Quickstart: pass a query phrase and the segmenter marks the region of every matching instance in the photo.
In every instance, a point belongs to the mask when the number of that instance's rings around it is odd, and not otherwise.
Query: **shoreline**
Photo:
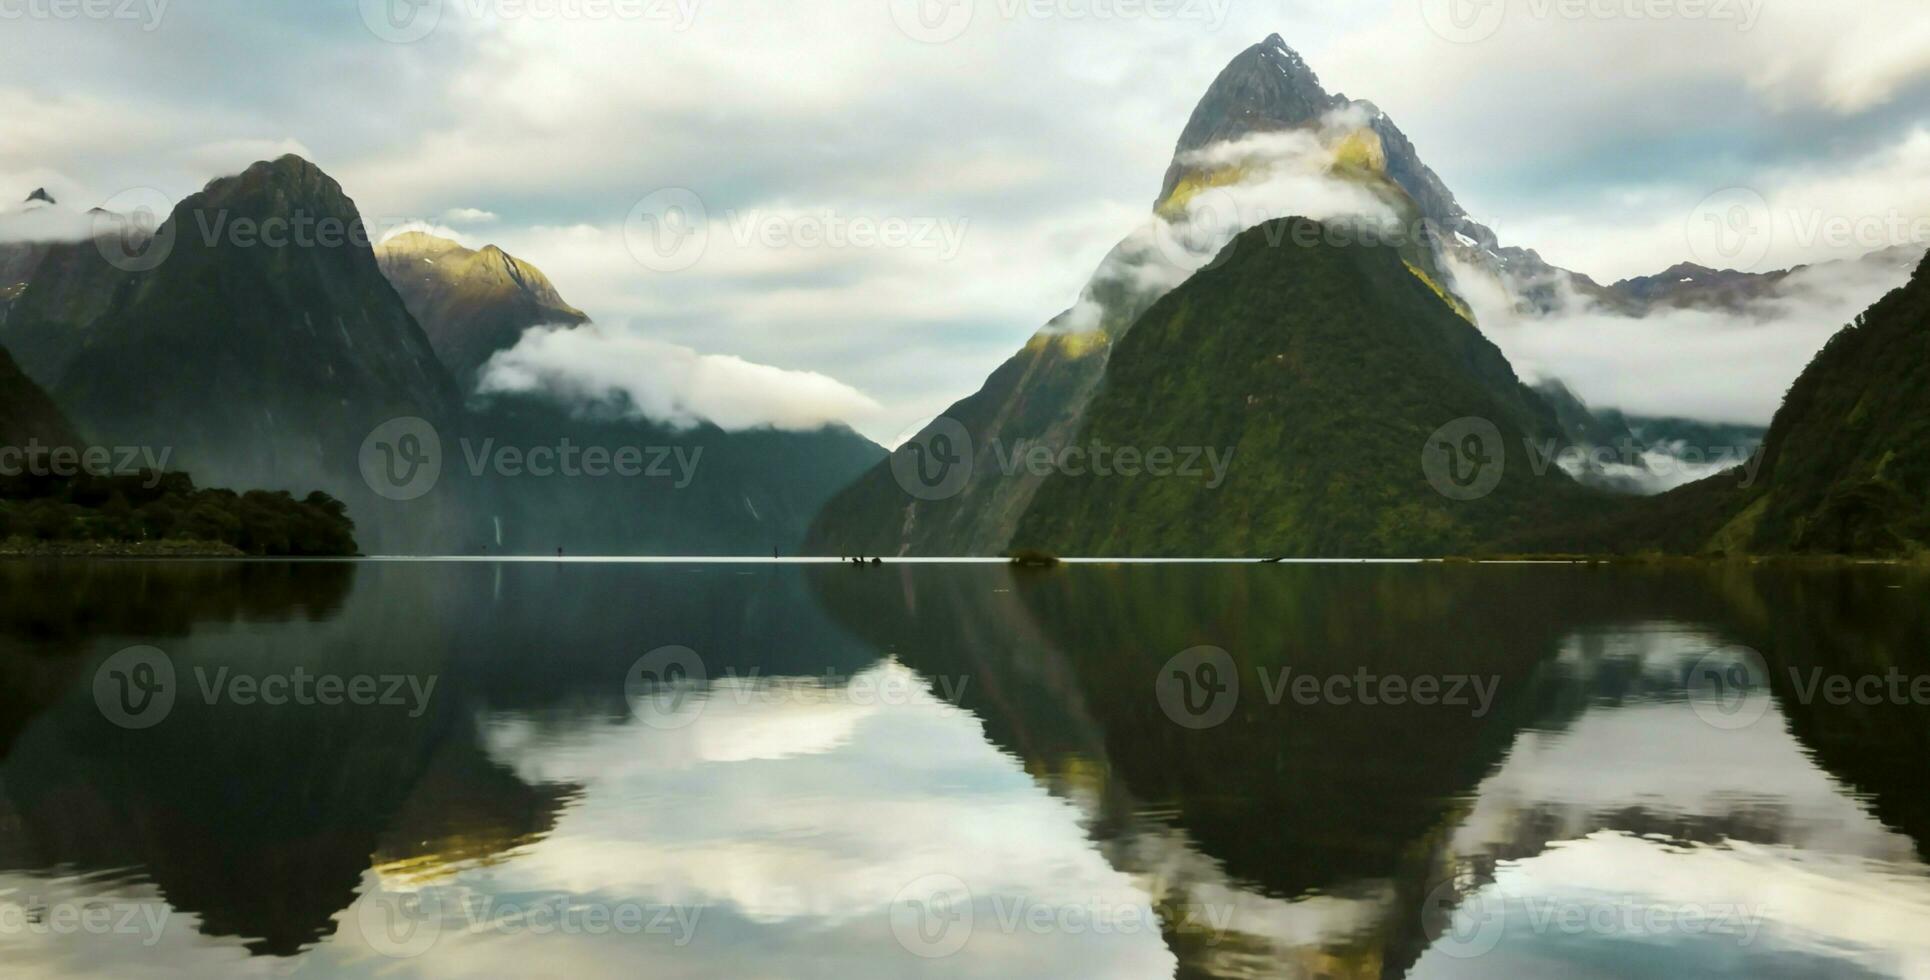
[[[1008,557],[951,556],[885,558],[882,565],[1001,565],[1033,572],[1048,572],[1057,567],[1084,565],[1454,565],[1666,566],[1897,567],[1930,567],[1930,557],[1888,558],[1833,555],[1731,556],[1611,555],[1537,555],[1527,554],[1414,558],[1273,558],[1077,557],[1059,558],[1050,564],[1017,562]],[[286,562],[348,561],[417,563],[777,565],[823,565],[852,564],[845,558],[808,556],[773,559],[765,556],[591,555],[558,557],[551,555],[252,555],[226,544],[184,541],[140,542],[14,542],[0,542],[0,559],[144,559],[148,560]]]
[[[239,549],[227,544],[193,541],[158,541],[136,542],[92,541],[27,541],[12,539],[0,543],[0,558],[99,558],[103,559],[124,558],[232,559],[252,557]]]

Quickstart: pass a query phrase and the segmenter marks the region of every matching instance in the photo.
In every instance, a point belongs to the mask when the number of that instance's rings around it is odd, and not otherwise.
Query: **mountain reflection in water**
[[[0,574],[0,954],[17,975],[746,976],[1920,976],[1930,971],[1930,796],[1920,779],[1930,728],[1915,704],[1833,704],[1800,688],[1811,674],[1930,673],[1930,622],[1922,573],[1895,569],[1621,568],[1550,566],[1080,566],[1035,573],[1001,567],[414,563],[10,563]],[[432,695],[405,705],[268,705],[203,694],[212,679],[296,673],[412,678]],[[1287,676],[1471,676],[1492,685],[1481,706],[1269,701]],[[166,651],[179,695],[158,725],[118,728],[96,702],[96,675],[116,652],[143,644]],[[1168,718],[1155,687],[1174,655],[1205,645],[1226,650],[1241,687],[1229,718],[1199,730]],[[1742,645],[1762,654],[1764,714],[1743,726],[1691,699],[1692,669],[1712,651]],[[635,687],[639,657],[684,647],[700,666],[666,699]],[[102,907],[128,929],[56,928],[61,909]]]

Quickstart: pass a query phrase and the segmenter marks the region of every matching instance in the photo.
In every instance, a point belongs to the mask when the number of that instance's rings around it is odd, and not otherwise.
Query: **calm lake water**
[[[1660,569],[1553,566],[1081,566],[1031,573],[1003,567],[424,563],[13,563],[0,563],[0,962],[7,977],[1063,977],[1930,976],[1930,679],[1930,576],[1908,570]]]

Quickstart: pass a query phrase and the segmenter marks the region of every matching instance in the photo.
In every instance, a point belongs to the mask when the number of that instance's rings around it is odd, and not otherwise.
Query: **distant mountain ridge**
[[[439,359],[448,367],[465,393],[473,390],[479,369],[496,353],[513,347],[526,329],[536,326],[576,326],[589,321],[588,316],[565,301],[541,270],[490,245],[476,251],[430,233],[414,231],[394,236],[376,246],[375,253],[381,269],[425,331]]]
[[[1725,472],[1658,497],[1631,502],[1601,515],[1498,542],[1501,550],[1545,552],[1712,554],[1725,555],[1817,555],[1920,559],[1930,551],[1930,411],[1930,258],[1926,258],[1906,285],[1890,293],[1832,338],[1793,384],[1770,426],[1756,469]]]
[[[473,252],[423,237],[387,249],[387,268],[371,248],[359,211],[334,180],[309,161],[291,155],[218,180],[180,202],[151,238],[129,243],[132,262],[90,240],[48,245],[0,327],[0,343],[18,350],[23,371],[41,381],[87,437],[103,444],[168,447],[175,464],[216,485],[296,490],[319,487],[347,502],[367,549],[381,553],[759,554],[792,550],[824,499],[884,453],[848,428],[731,433],[707,424],[681,430],[636,418],[580,417],[574,407],[537,396],[500,396],[473,410],[454,371],[513,343],[525,325],[585,320],[534,267],[493,248]],[[385,498],[363,471],[363,451],[380,427],[399,419],[423,419],[441,442],[440,478],[420,500]],[[565,450],[636,453],[641,471],[629,476],[549,478],[495,465],[498,451]],[[388,276],[400,275],[414,297],[446,343],[440,351]],[[447,260],[446,278],[429,263]]]
[[[133,445],[174,446],[181,465],[221,485],[338,487],[365,435],[384,420],[403,415],[447,422],[460,406],[459,391],[358,235],[361,215],[336,182],[308,161],[289,155],[214,181],[177,204],[154,238],[166,256],[149,271],[127,271],[88,242],[63,251],[55,281],[43,267],[10,317],[6,333],[35,354],[32,364],[82,428]],[[335,244],[255,241],[243,229],[291,219],[334,227],[342,237]]]

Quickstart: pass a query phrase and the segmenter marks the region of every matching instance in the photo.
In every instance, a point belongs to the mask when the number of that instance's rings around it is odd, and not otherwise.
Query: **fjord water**
[[[369,562],[365,563],[0,563],[0,957],[9,976],[778,977],[1930,976],[1930,709],[1896,698],[1829,698],[1816,679],[1930,675],[1926,575],[1899,568],[1175,565],[1074,566],[1034,573],[1000,566]],[[1385,678],[1441,683],[1439,704],[1391,703]],[[337,677],[335,705],[264,681]],[[140,701],[163,683],[139,664],[173,672],[172,699]]]

